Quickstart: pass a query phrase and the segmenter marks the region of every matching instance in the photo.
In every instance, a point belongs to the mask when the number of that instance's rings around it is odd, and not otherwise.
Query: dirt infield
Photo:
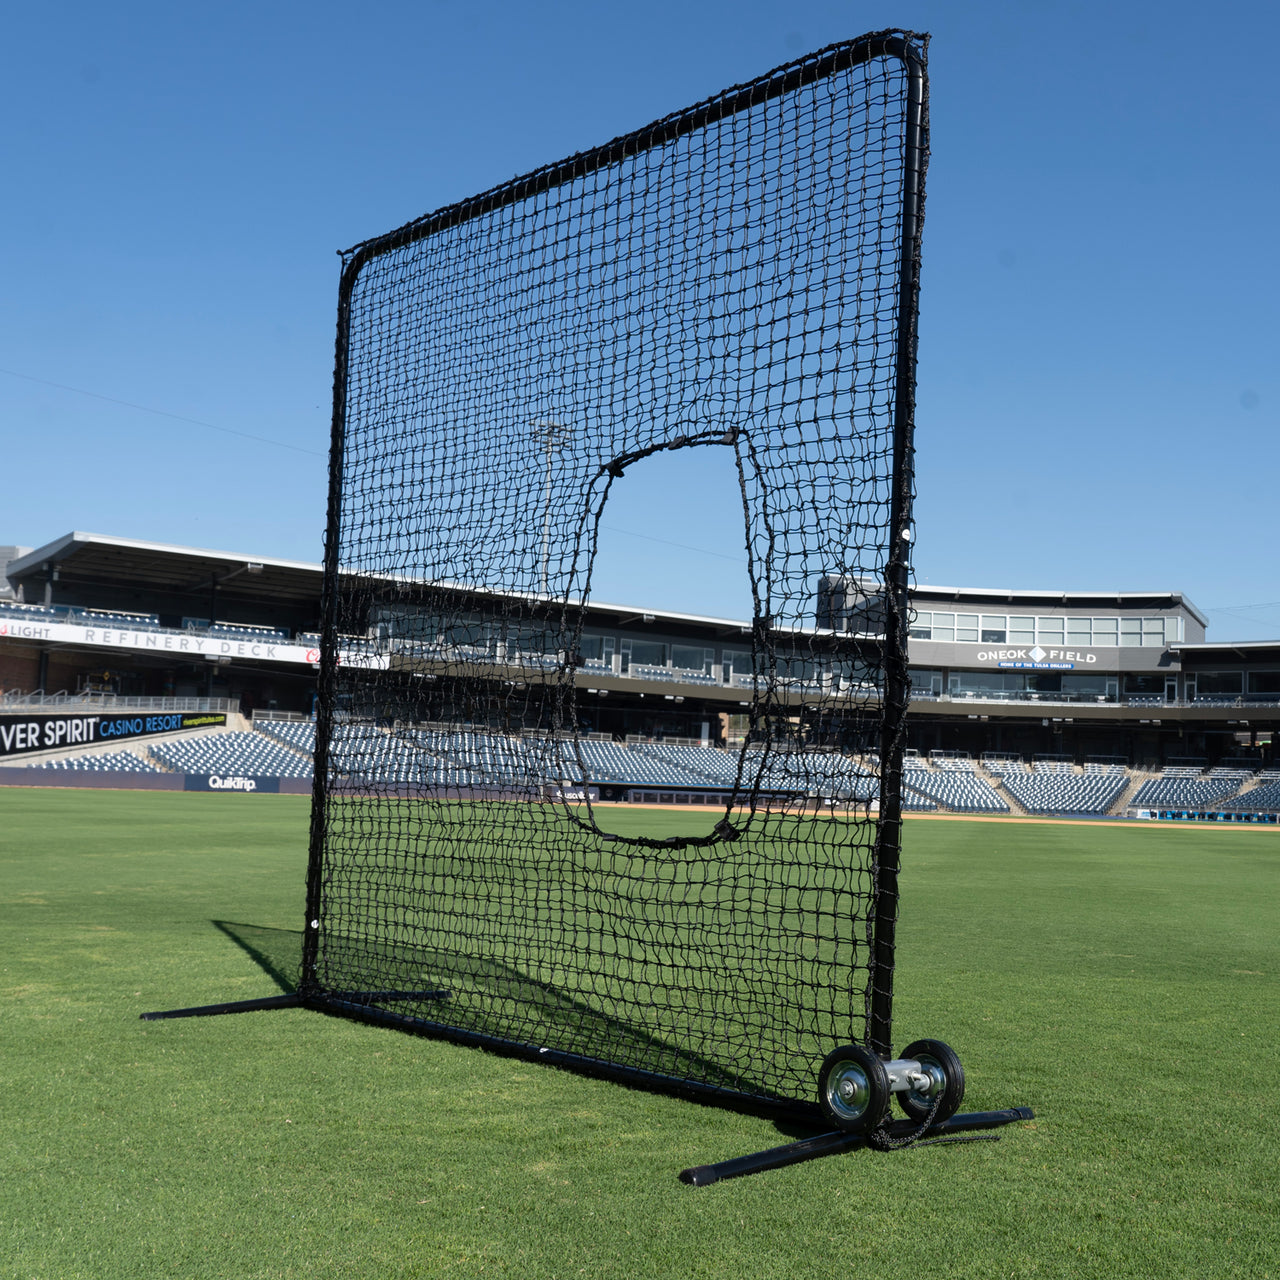
[[[1024,825],[1062,825],[1191,830],[1230,829],[1256,830],[1270,828],[1280,832],[1280,826],[1266,823],[1231,823],[1160,820],[1116,817],[1100,818],[1071,818],[990,813],[986,814],[966,814],[909,812],[903,815],[905,821],[935,821],[959,823],[991,822]],[[595,801],[591,807],[663,810],[685,812],[697,812],[703,807],[673,804],[652,804],[609,801]],[[849,811],[823,810],[825,816],[850,817]]]

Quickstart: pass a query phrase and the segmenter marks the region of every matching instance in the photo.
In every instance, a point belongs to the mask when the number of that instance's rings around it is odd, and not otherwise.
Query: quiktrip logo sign
[[[187,774],[184,781],[184,791],[197,791],[232,792],[243,794],[266,793],[279,793],[279,778],[254,775],[245,775],[232,772]]]
[[[227,717],[222,713],[180,713],[117,715],[83,714],[53,714],[0,717],[0,757],[78,746],[87,746],[124,741],[178,731],[226,727]]]

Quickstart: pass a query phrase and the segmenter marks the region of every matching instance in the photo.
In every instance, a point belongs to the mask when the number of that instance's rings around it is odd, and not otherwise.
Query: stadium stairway
[[[997,775],[987,775],[986,779],[1008,806],[1010,811],[1009,816],[1022,817],[1029,816],[1027,810],[1021,803],[1003,784],[1003,779]]]
[[[1131,768],[1129,773],[1129,784],[1117,799],[1109,812],[1113,815],[1123,815],[1133,804],[1133,798],[1144,783],[1160,774]]]

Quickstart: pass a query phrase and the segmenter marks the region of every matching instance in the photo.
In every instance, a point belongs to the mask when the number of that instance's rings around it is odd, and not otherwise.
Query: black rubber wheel
[[[940,1091],[942,1096],[934,1116],[934,1123],[940,1123],[955,1114],[963,1100],[965,1089],[965,1076],[959,1057],[945,1042],[929,1039],[914,1041],[902,1051],[899,1058],[919,1061],[934,1082],[927,1091],[910,1090],[896,1094],[899,1105],[908,1118],[918,1123],[927,1118]]]
[[[890,1097],[889,1080],[883,1063],[877,1055],[858,1045],[845,1045],[834,1050],[826,1056],[820,1069],[818,1081],[819,1103],[824,1115],[838,1128],[848,1133],[863,1133],[877,1126],[888,1110]]]

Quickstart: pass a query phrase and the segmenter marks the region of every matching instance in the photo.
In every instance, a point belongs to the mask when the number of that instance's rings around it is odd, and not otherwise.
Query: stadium
[[[1176,590],[1028,590],[1040,567],[1090,580],[1039,536],[999,563],[1017,589],[932,585],[915,547],[941,519],[936,477],[964,499],[964,535],[992,543],[969,470],[950,471],[936,434],[917,490],[916,365],[929,111],[926,35],[898,29],[837,41],[584,151],[543,147],[544,111],[501,48],[438,39],[445,11],[370,41],[345,22],[315,97],[295,96],[287,65],[314,61],[296,25],[250,45],[311,130],[319,102],[336,103],[347,137],[288,223],[264,183],[224,182],[254,226],[241,263],[210,249],[197,209],[184,198],[179,259],[216,261],[235,306],[184,279],[205,329],[163,317],[197,352],[174,379],[218,388],[236,412],[170,398],[175,413],[71,385],[74,315],[42,327],[68,381],[0,371],[129,412],[110,484],[51,427],[37,434],[67,460],[0,548],[0,910],[6,1027],[6,1257],[22,1276],[603,1276],[796,1277],[1280,1275],[1274,1219],[1275,1079],[1275,843],[1280,824],[1280,642],[1215,643],[1204,611]],[[1115,581],[1119,529],[1164,527],[1089,515],[1137,476],[1165,512],[1159,457],[1036,455],[1057,431],[1020,429],[1030,404],[1048,420],[1082,387],[1103,432],[1144,433],[1115,389],[1160,378],[1142,340],[1142,301],[1188,315],[1145,286],[1131,309],[1100,237],[1079,239],[1108,279],[1074,310],[1063,289],[1012,275],[1023,241],[982,241],[1004,205],[1083,280],[1066,241],[1125,212],[1120,167],[1070,172],[1029,95],[1002,87],[1015,65],[1038,82],[1114,51],[1127,95],[1162,62],[1111,36],[1080,51],[1077,25],[1026,35],[1014,60],[1003,24],[975,24],[971,46],[998,50],[939,83],[981,83],[983,129],[1025,119],[1046,168],[1088,194],[1061,224],[1035,211],[1032,148],[1017,145],[1016,193],[955,201],[957,173],[991,179],[975,150],[941,170],[941,225],[974,206],[951,251],[1010,272],[1006,301],[952,279],[962,318],[929,339],[928,414],[1000,487],[1089,475],[1064,533],[1101,532],[1097,580]],[[402,173],[443,122],[483,161],[473,172],[440,153],[436,209],[341,252],[322,564],[297,532],[320,524],[320,417],[268,426],[290,395],[327,379],[313,360],[291,378],[270,338],[316,302],[280,275],[254,290],[267,258],[314,257],[305,235],[358,187],[347,229],[389,206],[375,140]],[[182,483],[194,455],[145,445],[137,412],[315,458],[290,509],[283,470],[201,440],[199,503]],[[228,153],[269,136],[273,174],[298,180],[228,22],[228,47],[184,41],[218,66],[217,122],[234,67],[249,123]],[[518,29],[520,64],[539,85],[560,78],[591,143],[635,122]],[[1033,339],[1068,375],[1058,387],[981,319],[984,304],[1031,332],[1035,294],[1097,344],[1086,359],[1047,329]],[[490,188],[504,164],[468,123],[492,102],[527,116],[540,166]],[[737,569],[699,572],[666,548],[610,562],[613,513],[631,501],[655,546],[669,530]],[[998,458],[999,404],[977,376],[983,449],[961,428],[955,369],[983,364],[1018,406],[1017,450]],[[1162,110],[1113,110],[1101,77],[1065,102],[1158,156]],[[596,60],[619,89],[649,24],[612,26],[602,10]],[[1174,257],[1158,234],[1164,201],[1145,198],[1124,252]],[[125,521],[120,476],[150,501],[123,536],[54,529]],[[41,254],[41,294],[60,300],[70,277],[47,272],[100,218]],[[396,51],[428,89],[458,64],[466,96],[407,94]],[[203,170],[211,152],[174,97],[175,143]],[[255,347],[259,380],[209,342],[222,326]],[[148,400],[162,400],[169,351],[151,344]],[[1179,96],[1213,56],[1197,27]],[[1164,540],[1129,570],[1161,585]],[[1229,583],[1186,550],[1184,583]],[[1161,394],[1190,403],[1200,441],[1209,415],[1180,382]],[[374,80],[393,89],[377,114],[359,110]],[[75,133],[92,132],[98,101],[79,98]],[[462,55],[423,78],[423,48]],[[1228,229],[1239,205],[1205,182]],[[1238,91],[1214,150],[1232,148]],[[979,564],[956,523],[956,564]],[[631,65],[659,77],[669,49]],[[1224,379],[1221,347],[1197,361]]]
[[[1078,593],[916,587],[912,595],[906,799],[911,808],[957,813],[1181,816],[1199,813],[1235,821],[1273,819],[1280,808],[1280,772],[1272,750],[1280,708],[1280,641],[1223,644],[1206,641],[1204,614],[1177,592]],[[44,716],[221,715],[224,721],[94,742],[6,740],[3,777],[27,785],[194,786],[197,775],[236,775],[273,789],[309,789],[321,604],[321,565],[73,532],[39,548],[10,547],[0,611],[0,710],[6,723]],[[590,776],[571,782],[596,787],[602,800],[673,804],[716,803],[732,779],[733,749],[751,734],[746,713],[753,683],[750,622],[665,612],[642,603],[587,603],[574,673],[580,729],[592,755]],[[384,610],[342,641],[344,662],[397,672],[405,687],[479,667],[496,691],[526,681],[565,658],[503,641],[479,604],[449,635],[428,631],[421,615]],[[845,664],[822,667],[797,649],[786,661],[787,738],[792,749],[818,755],[866,747],[848,740],[839,711],[846,696],[869,678]],[[465,740],[434,743],[425,758],[451,769],[454,785],[478,790],[503,784],[504,759],[549,730],[526,714],[523,724],[495,714],[467,725]],[[816,633],[866,632],[877,620],[877,599],[849,580],[825,578],[815,584],[812,624]]]

